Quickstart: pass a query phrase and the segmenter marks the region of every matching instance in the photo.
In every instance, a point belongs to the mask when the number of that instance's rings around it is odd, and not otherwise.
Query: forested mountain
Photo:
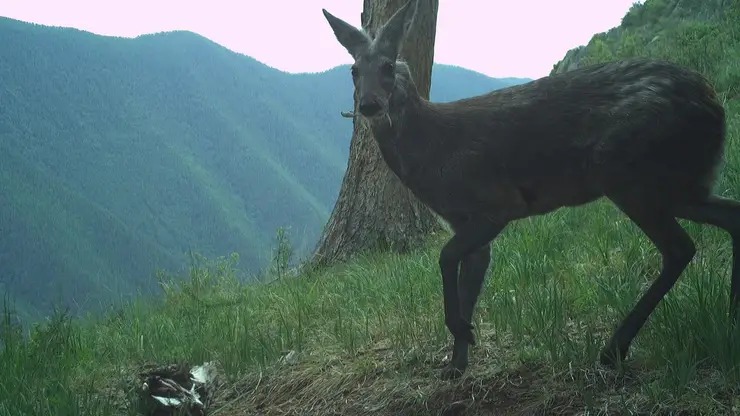
[[[266,264],[277,227],[287,226],[298,255],[312,248],[334,203],[346,164],[352,124],[339,113],[352,108],[351,82],[346,65],[316,74],[287,74],[231,51],[192,32],[172,32],[141,36],[134,39],[101,36],[73,29],[48,27],[0,17],[0,236],[0,291],[10,295],[20,310],[47,309],[51,302],[82,309],[152,286],[155,268],[176,269],[185,263],[188,249],[212,257],[238,252],[242,270],[253,272]],[[449,100],[525,81],[517,79],[496,80],[462,68],[435,65],[432,99]]]

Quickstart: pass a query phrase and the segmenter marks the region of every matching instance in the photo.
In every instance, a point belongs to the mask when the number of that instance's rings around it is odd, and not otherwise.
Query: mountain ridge
[[[151,276],[158,268],[175,271],[183,267],[190,249],[212,258],[238,252],[245,275],[255,273],[268,264],[276,229],[286,226],[298,257],[311,251],[333,206],[347,162],[352,122],[339,115],[352,107],[351,80],[342,65],[319,73],[292,74],[265,65],[253,58],[231,50],[192,31],[159,32],[131,38],[101,35],[75,28],[53,27],[0,17],[0,80],[0,199],[0,235],[10,236],[0,241],[2,289],[18,302],[21,310],[48,310],[53,299],[76,310],[108,302],[111,293],[122,298],[157,288]],[[434,64],[432,99],[449,100],[509,85],[517,80],[501,81],[467,70]]]

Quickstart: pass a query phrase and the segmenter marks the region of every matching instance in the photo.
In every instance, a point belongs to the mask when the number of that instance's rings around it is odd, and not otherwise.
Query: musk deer
[[[730,296],[732,314],[740,293],[740,203],[711,194],[725,142],[725,113],[710,83],[698,73],[661,60],[631,59],[593,65],[453,102],[431,102],[419,96],[406,63],[399,59],[399,49],[413,22],[416,9],[415,0],[408,1],[377,32],[374,38],[322,9],[336,37],[354,59],[351,71],[360,115],[368,120],[384,161],[408,189],[449,224],[455,233],[440,251],[439,262],[443,288],[445,325],[454,337],[453,357],[442,373],[443,378],[460,377],[468,366],[468,347],[475,344],[470,321],[491,258],[489,245],[510,221],[545,214],[566,206],[581,206],[606,196],[646,234],[662,255],[662,268],[655,281],[614,331],[599,357],[607,367],[626,357],[631,342],[661,299],[672,287],[695,254],[695,245],[676,218],[717,226],[731,234],[733,249]]]

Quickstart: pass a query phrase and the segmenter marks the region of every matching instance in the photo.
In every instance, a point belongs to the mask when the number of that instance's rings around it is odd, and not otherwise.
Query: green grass
[[[474,319],[480,346],[473,348],[470,371],[461,381],[443,382],[435,376],[451,343],[443,323],[440,280],[435,259],[445,234],[432,237],[427,247],[405,256],[384,253],[369,254],[317,274],[287,278],[268,284],[239,284],[234,276],[233,259],[194,263],[186,280],[159,276],[165,293],[157,304],[131,304],[102,319],[71,320],[58,313],[24,339],[10,330],[7,318],[3,326],[0,370],[6,381],[0,385],[0,414],[120,414],[126,398],[134,397],[136,369],[144,363],[200,362],[215,360],[231,381],[227,393],[216,405],[223,413],[292,411],[314,407],[321,415],[333,411],[343,414],[366,413],[369,402],[384,415],[403,408],[415,415],[462,401],[475,413],[510,402],[513,410],[641,412],[661,410],[729,413],[740,377],[740,356],[732,350],[740,341],[740,332],[731,332],[727,324],[730,247],[728,238],[715,228],[686,225],[701,249],[673,291],[662,302],[635,341],[626,371],[609,371],[596,364],[598,352],[611,329],[650,282],[659,265],[658,256],[646,238],[611,205],[599,202],[591,206],[567,210],[514,224],[494,243],[494,261]],[[290,350],[298,352],[298,362],[292,365],[279,364],[279,359]]]

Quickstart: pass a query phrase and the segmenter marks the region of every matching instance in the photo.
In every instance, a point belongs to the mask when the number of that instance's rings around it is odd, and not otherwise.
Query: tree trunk
[[[355,116],[353,120],[354,128],[351,140],[348,165],[335,206],[315,251],[313,261],[314,265],[323,265],[345,260],[353,254],[370,249],[386,249],[403,252],[418,245],[426,235],[440,227],[440,222],[400,181],[383,160],[368,123],[361,117]],[[410,66],[412,76],[421,95],[428,99],[430,90],[438,5],[438,0],[418,0],[418,7],[412,30],[402,47],[401,56]],[[364,8],[361,19],[363,28],[372,35],[408,0],[364,0]],[[357,114],[357,97],[355,97],[355,114]]]

